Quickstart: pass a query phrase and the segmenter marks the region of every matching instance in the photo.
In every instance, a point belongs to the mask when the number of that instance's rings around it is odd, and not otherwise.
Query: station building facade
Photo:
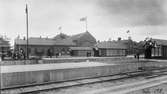
[[[72,53],[69,51],[73,51],[76,52],[76,49],[70,49],[70,47],[78,47],[77,50],[81,52],[86,51],[83,53],[87,53],[87,50],[83,50],[83,47],[85,49],[89,48],[90,50],[96,43],[96,39],[87,31],[82,33],[70,36],[66,35],[62,33],[59,34],[53,38],[40,38],[42,37],[29,38],[28,43],[28,51],[30,56],[38,56],[36,55],[48,56],[48,53],[52,54],[52,56],[54,56],[58,54],[65,55],[69,55]],[[16,40],[15,38],[15,51],[19,51],[21,49],[26,53],[27,40],[25,39],[21,39],[17,38]],[[76,55],[85,55],[87,54],[82,54],[80,53]],[[80,49],[81,47],[82,49]]]

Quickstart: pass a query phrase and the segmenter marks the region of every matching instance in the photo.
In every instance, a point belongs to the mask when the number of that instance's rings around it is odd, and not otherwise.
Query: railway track
[[[133,78],[138,77],[144,77],[145,79],[149,79],[165,75],[167,75],[167,69],[165,66],[164,68],[148,69],[149,70],[145,69],[133,72],[117,74],[116,75],[112,75],[100,77],[90,78],[80,79],[67,81],[57,82],[52,82],[40,84],[32,84],[21,86],[6,88],[1,89],[1,94],[11,94],[15,93],[13,94],[26,93],[31,93],[43,91],[55,89],[59,89],[64,88],[75,86],[79,86],[87,84],[102,83],[102,82],[113,81],[117,80]]]

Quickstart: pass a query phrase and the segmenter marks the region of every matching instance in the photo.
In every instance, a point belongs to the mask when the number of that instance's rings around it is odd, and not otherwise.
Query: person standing
[[[138,60],[139,62],[140,54],[139,49],[138,51],[137,49],[136,57]]]

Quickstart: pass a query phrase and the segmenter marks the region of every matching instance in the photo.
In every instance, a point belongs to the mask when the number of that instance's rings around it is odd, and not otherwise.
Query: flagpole
[[[28,34],[29,36],[28,29],[28,7],[26,3],[26,11],[25,9],[26,13],[26,25],[27,35],[27,39],[26,52],[27,52],[26,55],[26,59],[29,59],[29,54],[28,47],[29,49],[28,45],[29,46]]]
[[[81,17],[80,21],[85,21],[85,26],[87,32],[88,30],[87,22],[88,24],[87,20],[87,16],[82,18]]]
[[[58,27],[58,29],[60,32],[61,34],[62,32],[62,27],[60,27],[62,26]]]
[[[86,22],[85,20],[86,24],[86,31],[88,31],[87,28],[87,16],[86,18]]]

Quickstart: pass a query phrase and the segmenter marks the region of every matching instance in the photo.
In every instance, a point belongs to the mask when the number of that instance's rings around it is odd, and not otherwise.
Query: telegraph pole
[[[25,8],[26,16],[26,28],[27,32],[26,37],[27,35],[27,39],[26,43],[27,41],[26,46],[26,59],[29,59],[29,53],[28,48],[29,50],[29,45],[28,34],[29,36],[28,27],[28,5],[26,3],[26,10]]]

